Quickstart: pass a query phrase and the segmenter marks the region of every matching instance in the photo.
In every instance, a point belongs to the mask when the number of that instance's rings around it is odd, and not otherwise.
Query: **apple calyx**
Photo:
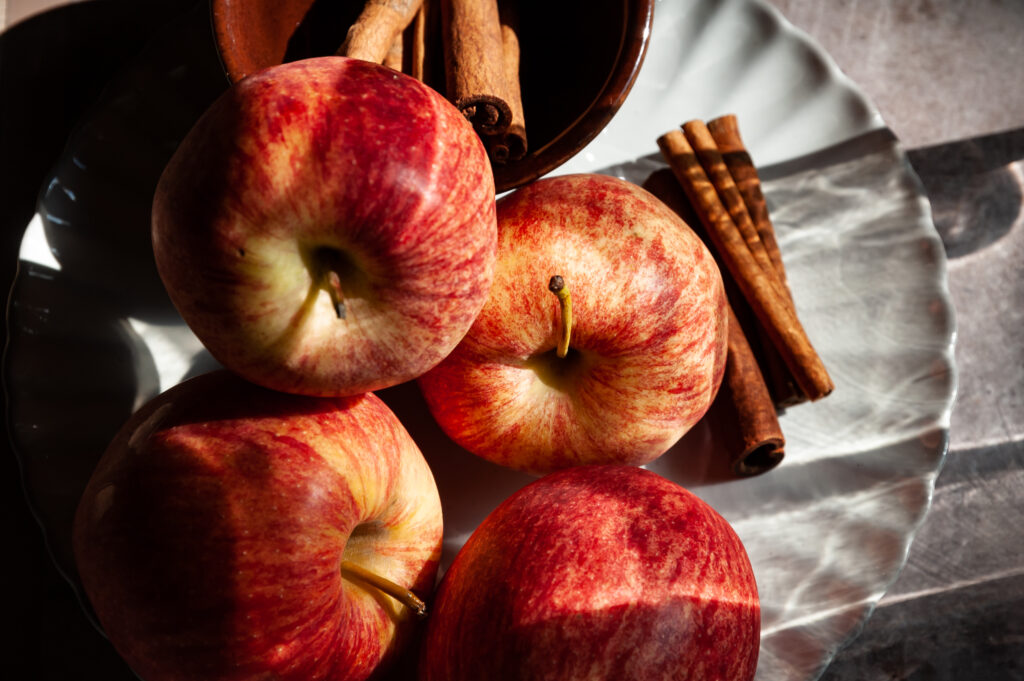
[[[553,275],[549,281],[548,287],[551,292],[555,294],[559,301],[561,310],[561,333],[556,353],[559,358],[565,358],[568,352],[573,320],[572,311],[571,295],[563,277],[559,275]]]
[[[340,567],[342,574],[351,580],[356,581],[375,588],[398,601],[414,612],[417,617],[423,620],[427,615],[427,607],[425,602],[408,589],[349,560],[342,560]]]

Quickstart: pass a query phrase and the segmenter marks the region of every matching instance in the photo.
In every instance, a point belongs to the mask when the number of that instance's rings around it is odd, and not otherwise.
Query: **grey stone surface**
[[[1024,58],[1024,3],[1019,0],[769,0],[792,23],[812,36],[868,95],[891,128],[910,149],[1015,129],[1024,124],[1024,88],[1020,87]]]
[[[1019,85],[1024,66],[1024,3],[1014,0],[861,0],[857,2],[816,2],[812,0],[774,0],[773,4],[794,24],[808,32],[870,97],[904,145],[926,191],[948,258],[949,287],[958,315],[957,361],[960,391],[952,417],[950,453],[936,483],[932,508],[910,549],[907,565],[853,643],[840,653],[821,678],[827,681],[862,679],[981,679],[992,681],[1024,679],[1024,425],[1024,214],[1024,89]]]

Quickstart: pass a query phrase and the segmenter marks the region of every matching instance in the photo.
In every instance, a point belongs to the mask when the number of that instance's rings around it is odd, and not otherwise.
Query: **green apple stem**
[[[557,349],[557,357],[563,358],[567,356],[573,321],[571,296],[568,288],[562,276],[556,275],[549,280],[549,290],[558,297],[561,309],[561,333]]]
[[[548,290],[557,296],[562,309],[562,333],[558,340],[558,356],[563,357],[569,352],[569,338],[572,334],[572,298],[569,294],[569,288],[565,284],[565,280],[560,275],[555,274],[548,283]]]
[[[426,617],[427,611],[426,604],[412,592],[404,587],[351,561],[345,560],[341,562],[341,571],[345,576],[364,583],[376,588],[400,602],[410,609],[420,618]]]

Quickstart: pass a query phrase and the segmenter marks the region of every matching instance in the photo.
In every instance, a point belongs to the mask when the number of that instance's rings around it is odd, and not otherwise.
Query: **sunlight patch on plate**
[[[46,237],[41,215],[37,212],[30,221],[26,229],[19,254],[21,260],[47,267],[59,271],[61,270],[61,266],[54,256]]]
[[[176,385],[184,380],[190,373],[194,365],[196,356],[205,350],[203,346],[188,327],[183,325],[152,324],[129,316],[128,322],[134,332],[142,339],[152,356],[158,372],[160,393]]]

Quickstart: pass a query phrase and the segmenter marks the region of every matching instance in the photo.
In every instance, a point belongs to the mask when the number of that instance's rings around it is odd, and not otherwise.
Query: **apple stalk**
[[[398,601],[414,612],[421,619],[427,616],[427,607],[425,602],[408,589],[349,560],[343,560],[340,567],[342,574],[351,580],[359,582],[377,589]]]
[[[559,300],[561,312],[561,332],[557,349],[557,357],[562,358],[567,356],[573,321],[571,296],[563,277],[555,274],[549,281],[549,289]]]
[[[346,317],[346,310],[341,285],[340,275],[335,270],[328,270],[324,276],[325,282],[321,285],[327,292],[331,300],[335,312],[338,319],[344,320]]]

